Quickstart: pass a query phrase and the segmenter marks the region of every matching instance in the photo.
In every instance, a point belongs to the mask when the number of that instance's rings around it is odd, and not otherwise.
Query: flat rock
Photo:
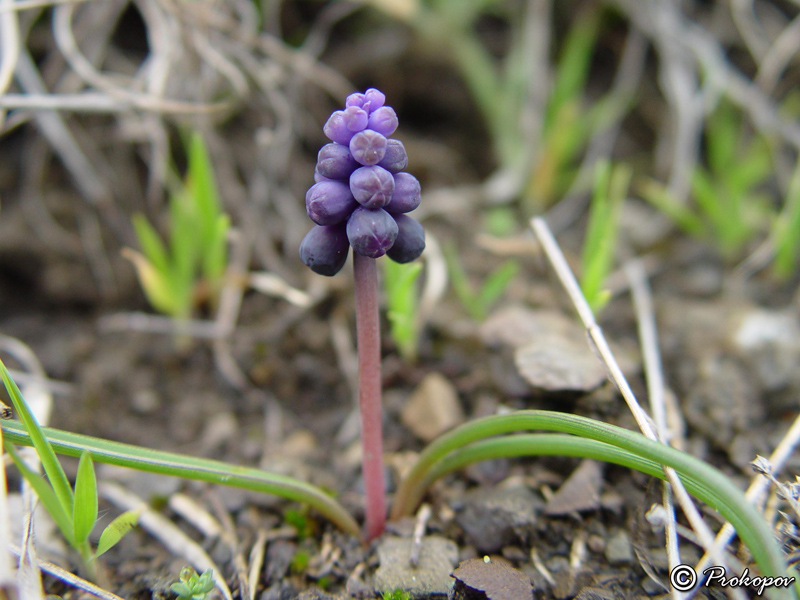
[[[606,369],[588,346],[584,328],[574,320],[557,311],[545,310],[534,310],[519,306],[510,306],[495,312],[481,327],[481,338],[489,345],[505,345],[513,347],[515,365],[521,377],[534,387],[550,391],[590,391],[600,386],[606,379]]]
[[[525,487],[515,487],[509,489],[497,488],[479,489],[466,495],[463,500],[463,505],[457,513],[457,521],[464,531],[469,541],[481,553],[497,553],[505,546],[521,539],[525,540],[533,530],[538,512],[544,503],[535,493]]]
[[[455,580],[453,587],[450,593],[449,600],[479,600],[533,600],[533,588],[530,578],[503,559],[475,558],[462,561],[452,575]]]
[[[414,598],[446,598],[452,580],[450,575],[458,560],[458,547],[450,540],[437,536],[428,536],[423,538],[420,550],[418,565],[414,568],[409,561],[414,541],[410,539],[395,537],[387,537],[381,541],[378,550],[380,565],[374,576],[374,588],[379,595],[385,591],[391,592],[397,589],[405,590]]]
[[[601,491],[603,480],[603,465],[595,460],[584,459],[548,501],[544,509],[545,513],[551,515],[560,515],[589,510],[593,510],[599,507],[601,503]]]
[[[401,421],[420,439],[427,442],[431,441],[447,430],[463,422],[465,417],[456,391],[452,383],[439,373],[434,372],[426,375],[403,408],[401,414]]]

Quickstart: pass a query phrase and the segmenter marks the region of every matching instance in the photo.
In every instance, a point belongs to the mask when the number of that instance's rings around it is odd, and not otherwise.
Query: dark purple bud
[[[364,94],[364,102],[370,104],[369,111],[372,112],[379,108],[383,106],[385,102],[385,95],[377,89],[373,88],[369,88]]]
[[[389,202],[384,208],[393,215],[410,212],[419,206],[421,199],[421,190],[419,182],[414,176],[407,173],[402,172],[394,175],[394,191]]]
[[[398,226],[392,216],[382,209],[369,209],[360,207],[354,210],[347,222],[346,230],[348,239],[356,253],[373,258],[383,256],[394,243],[398,233]]]
[[[343,119],[348,130],[354,133],[364,130],[367,126],[369,118],[368,113],[360,107],[350,106],[343,111]]]
[[[358,205],[353,196],[348,185],[339,181],[325,181],[314,184],[306,193],[306,209],[309,217],[319,225],[334,225],[345,221]]]
[[[339,272],[346,261],[349,249],[349,244],[344,224],[332,226],[316,226],[307,233],[300,245],[300,257],[304,264],[320,275],[332,276]]]
[[[408,165],[408,159],[406,151],[402,142],[395,139],[387,139],[387,145],[384,158],[377,164],[392,173],[397,173],[405,169]]]
[[[396,262],[401,263],[407,263],[412,261],[419,257],[425,248],[425,239],[424,230],[421,224],[407,215],[402,214],[393,216],[398,227],[398,235],[393,245],[387,252],[387,256]]]
[[[316,170],[320,175],[329,179],[346,180],[359,165],[353,158],[348,146],[336,143],[330,143],[322,147],[318,154]]]
[[[391,107],[383,106],[371,112],[369,116],[367,127],[387,137],[394,133],[398,126],[398,119],[396,113]]]
[[[365,99],[365,94],[361,93],[354,93],[349,95],[346,99],[345,104],[346,107],[355,106],[361,108],[363,107]]]
[[[386,137],[377,132],[368,129],[354,135],[349,143],[349,148],[356,161],[363,165],[367,166],[376,165],[384,158],[387,144]]]
[[[394,179],[391,173],[379,166],[365,166],[355,170],[350,177],[349,183],[351,193],[360,204],[368,208],[381,208],[390,201],[395,187]]]
[[[326,136],[333,141],[341,144],[348,145],[354,134],[354,132],[348,129],[344,111],[334,111],[331,115],[323,127],[323,131]]]

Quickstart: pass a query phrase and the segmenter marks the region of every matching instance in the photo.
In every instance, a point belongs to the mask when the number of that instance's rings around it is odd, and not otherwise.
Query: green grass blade
[[[226,215],[219,215],[216,220],[208,242],[203,251],[202,264],[203,276],[212,286],[216,287],[224,275],[227,267],[227,235],[230,228],[230,218]]]
[[[73,548],[77,548],[73,535],[73,526],[70,516],[64,509],[50,484],[39,474],[28,468],[11,443],[7,439],[4,443],[5,450],[27,482],[31,485],[39,500],[53,519],[64,537]]]
[[[415,284],[422,270],[422,266],[419,262],[405,264],[401,264],[388,260],[383,262],[384,268],[384,282],[388,307],[387,314],[391,326],[390,331],[392,337],[404,359],[411,361],[415,359],[418,333],[416,324],[417,304],[418,293]]]
[[[795,169],[789,188],[786,200],[780,214],[774,223],[773,236],[775,250],[774,269],[779,277],[786,278],[795,271],[797,264],[798,251],[800,251],[800,162]]]
[[[79,457],[83,451],[88,451],[95,462],[107,463],[143,471],[247,489],[276,495],[293,501],[304,502],[349,534],[359,535],[360,527],[343,506],[328,494],[318,487],[290,477],[222,462],[154,450],[49,428],[45,428],[44,432],[51,444],[60,454]],[[12,421],[2,421],[0,425],[5,439],[16,444],[31,445],[32,441],[22,424]]]
[[[51,445],[23,397],[18,387],[11,377],[4,363],[0,360],[0,375],[19,419],[27,432],[36,451],[54,492],[65,514],[71,515],[73,508],[73,492],[65,473]]]
[[[101,534],[94,556],[95,559],[109,550],[119,542],[138,522],[140,512],[136,510],[124,512],[117,517],[105,528]]]
[[[73,525],[75,542],[80,545],[87,542],[97,519],[98,511],[98,501],[96,477],[91,455],[87,452],[83,452],[80,457],[75,484],[73,511]]]

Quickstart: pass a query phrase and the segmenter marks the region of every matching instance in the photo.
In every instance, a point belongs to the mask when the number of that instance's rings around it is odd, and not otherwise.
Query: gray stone
[[[465,496],[463,506],[457,515],[457,521],[464,531],[469,541],[479,552],[488,554],[498,552],[505,546],[521,539],[526,540],[532,532],[538,512],[544,504],[539,497],[526,487],[517,487],[508,489],[481,489]]]
[[[633,559],[633,552],[629,537],[624,530],[620,530],[607,541],[604,553],[609,563],[617,565],[630,563]]]
[[[378,550],[380,565],[374,576],[374,586],[377,593],[390,592],[399,589],[409,592],[412,598],[446,598],[452,581],[450,575],[458,560],[458,548],[454,542],[438,536],[429,536],[422,539],[418,564],[415,568],[410,562],[413,540],[396,537],[387,537],[381,541]]]

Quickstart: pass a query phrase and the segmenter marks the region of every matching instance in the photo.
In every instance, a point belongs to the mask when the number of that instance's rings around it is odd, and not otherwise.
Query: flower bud
[[[323,131],[326,136],[333,141],[341,144],[348,145],[354,134],[347,126],[344,111],[334,111],[331,115],[323,127]]]
[[[405,169],[408,165],[408,157],[404,146],[401,141],[393,139],[387,139],[387,145],[383,159],[377,164],[392,173],[397,173]]]
[[[351,193],[360,204],[368,208],[381,208],[389,202],[395,187],[395,182],[391,173],[379,166],[365,166],[355,170],[350,177],[349,183]]]
[[[343,118],[345,125],[349,131],[356,133],[365,129],[369,121],[368,113],[360,107],[350,106],[343,111]]]
[[[345,107],[355,106],[361,108],[363,107],[365,99],[365,94],[361,93],[354,93],[347,96],[345,103]]]
[[[318,154],[316,170],[319,174],[328,179],[346,180],[351,174],[359,165],[352,156],[348,146],[336,143],[330,143],[322,147]]]
[[[305,199],[308,216],[319,225],[333,225],[343,222],[358,205],[353,196],[348,185],[338,181],[324,181],[315,184],[307,191]]]
[[[393,215],[410,212],[419,206],[421,199],[421,190],[419,182],[414,176],[404,172],[394,174],[394,191],[389,202],[384,208]]]
[[[396,113],[391,107],[383,106],[371,112],[369,116],[367,127],[385,136],[390,136],[398,128],[398,119]]]
[[[364,94],[364,103],[370,103],[369,111],[371,112],[383,106],[385,102],[385,95],[377,89],[373,88],[368,88]]]
[[[346,231],[348,240],[356,253],[373,258],[377,258],[384,255],[393,244],[398,234],[398,227],[392,216],[382,209],[368,209],[364,207],[359,207],[354,210],[347,222]]]
[[[387,144],[386,137],[379,133],[368,129],[354,135],[349,143],[349,148],[355,160],[365,166],[377,165],[384,158]]]
[[[304,264],[320,275],[332,276],[340,271],[346,261],[349,249],[349,244],[344,224],[332,226],[316,226],[307,233],[300,245],[300,257]]]
[[[425,239],[424,230],[421,224],[414,219],[403,214],[393,216],[398,227],[398,234],[393,245],[387,252],[387,256],[396,262],[401,263],[407,263],[412,261],[419,257],[425,248]]]

